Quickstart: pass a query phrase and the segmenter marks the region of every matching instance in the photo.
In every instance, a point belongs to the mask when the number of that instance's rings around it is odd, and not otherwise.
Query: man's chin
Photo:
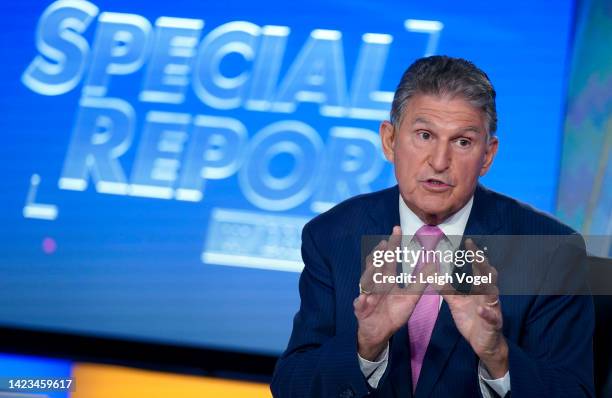
[[[434,192],[422,190],[420,194],[420,198],[416,201],[422,209],[443,210],[451,207],[452,197],[452,190],[449,190],[441,192]]]
[[[437,219],[441,221],[445,219],[451,212],[452,211],[448,208],[425,208],[422,212],[428,216],[428,218]]]
[[[417,215],[422,216],[433,217],[431,216],[437,217],[442,216],[449,211],[449,206],[444,205],[441,203],[433,203],[428,200],[424,200],[419,202],[415,203],[414,202],[412,206],[408,205]]]

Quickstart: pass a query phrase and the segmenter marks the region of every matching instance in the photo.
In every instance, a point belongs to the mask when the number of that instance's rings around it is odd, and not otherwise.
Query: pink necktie
[[[427,286],[425,292],[419,300],[408,322],[411,358],[411,366],[413,386],[413,392],[415,391],[425,355],[438,314],[440,302],[440,297],[431,286]],[[444,234],[437,226],[425,225],[416,231],[415,238],[424,250],[434,250]],[[418,262],[413,273],[418,273],[426,263]]]

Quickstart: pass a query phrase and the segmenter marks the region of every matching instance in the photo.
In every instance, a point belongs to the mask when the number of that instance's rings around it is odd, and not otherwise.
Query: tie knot
[[[444,235],[442,231],[439,227],[431,225],[424,225],[416,231],[415,236],[420,245],[426,250],[434,250],[443,236]]]

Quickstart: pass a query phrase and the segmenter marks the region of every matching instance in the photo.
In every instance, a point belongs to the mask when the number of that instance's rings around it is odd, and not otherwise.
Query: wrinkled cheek
[[[410,170],[406,165],[400,163],[396,163],[395,168],[395,175],[397,180],[402,186],[406,186],[407,187],[412,184],[411,180],[412,178]]]
[[[480,177],[480,170],[482,169],[477,169],[473,170],[470,170],[470,174],[466,176],[463,177],[462,184],[465,189],[469,191],[476,186]]]

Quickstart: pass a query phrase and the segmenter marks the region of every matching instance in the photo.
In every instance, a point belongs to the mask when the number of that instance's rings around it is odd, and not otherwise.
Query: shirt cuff
[[[497,394],[501,397],[504,397],[510,390],[511,385],[510,382],[510,374],[508,370],[502,378],[493,379],[482,362],[479,362],[478,372],[479,376],[479,382],[482,394],[484,398],[492,398],[490,393],[486,386],[487,385]]]
[[[378,385],[387,367],[388,359],[389,343],[386,347],[376,359],[375,361],[370,361],[363,358],[358,354],[359,365],[361,370],[369,385],[373,388],[377,388]]]

